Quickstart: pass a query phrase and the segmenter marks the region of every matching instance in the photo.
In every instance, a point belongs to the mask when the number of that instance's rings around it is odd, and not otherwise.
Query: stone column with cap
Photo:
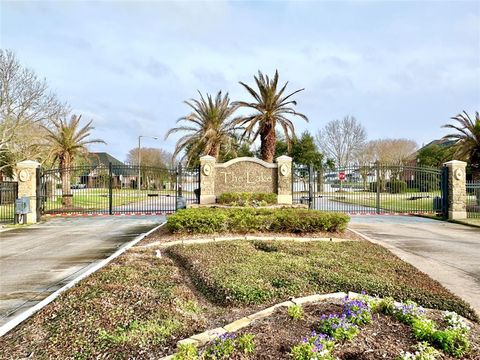
[[[36,189],[37,191],[37,178],[36,173],[37,169],[42,165],[35,161],[28,161],[23,161],[16,164],[16,176],[18,183],[18,197],[28,197],[30,200],[30,211],[27,215],[27,223],[36,223],[38,219],[36,210],[37,202]]]
[[[444,164],[448,169],[448,219],[452,220],[465,219],[467,218],[466,205],[466,162],[454,160],[444,163]]]
[[[214,157],[208,155],[200,157],[200,204],[213,204],[216,202],[215,189],[215,167],[216,161],[215,157]]]
[[[276,161],[278,167],[277,170],[277,193],[278,197],[277,200],[278,204],[293,204],[292,183],[292,158],[284,155],[277,158]]]

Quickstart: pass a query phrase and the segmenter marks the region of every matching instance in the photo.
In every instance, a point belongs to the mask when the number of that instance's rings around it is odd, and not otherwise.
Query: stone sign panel
[[[248,160],[235,161],[235,159],[229,162],[222,164],[216,164],[215,179],[215,195],[218,196],[223,193],[228,192],[246,192],[277,193],[277,168],[275,164],[264,163],[257,159],[247,158]]]
[[[200,204],[214,204],[218,196],[227,192],[239,192],[274,193],[278,195],[278,204],[292,204],[291,173],[292,158],[286,156],[282,156],[276,159],[276,163],[269,163],[256,158],[243,157],[234,159],[224,163],[216,163],[216,158],[209,156],[204,156],[200,158],[201,167],[200,176]]]

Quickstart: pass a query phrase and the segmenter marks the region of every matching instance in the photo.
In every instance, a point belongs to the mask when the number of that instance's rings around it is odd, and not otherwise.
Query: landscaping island
[[[101,358],[116,359],[157,359],[180,351],[176,359],[196,359],[195,354],[212,359],[230,358],[237,359],[360,359],[395,358],[408,351],[413,352],[420,346],[440,359],[460,358],[475,359],[480,356],[480,349],[478,317],[469,305],[423,273],[398,258],[382,247],[367,241],[347,230],[349,219],[347,215],[292,208],[279,209],[247,208],[203,208],[182,210],[169,217],[166,225],[100,270],[63,294],[53,302],[0,339],[0,359],[36,358],[83,359]],[[280,307],[269,316],[255,321],[235,334],[227,333],[211,343],[194,348],[186,346],[176,347],[179,341],[207,330],[221,327],[273,305],[303,296],[350,291],[384,298],[330,299],[297,307]],[[359,311],[347,304],[352,301],[363,301],[359,306],[369,320],[358,320],[350,315]],[[311,357],[307,352],[321,349],[330,357]],[[334,328],[357,329],[340,336]],[[326,324],[322,321],[334,318],[341,322]],[[444,314],[445,309],[463,316]],[[419,306],[440,310],[419,310]],[[435,319],[434,324],[425,319]]]

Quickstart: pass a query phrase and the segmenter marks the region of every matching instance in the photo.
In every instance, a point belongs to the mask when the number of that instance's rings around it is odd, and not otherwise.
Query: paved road
[[[409,216],[352,216],[351,228],[364,234],[388,248],[399,257],[420,269],[471,304],[480,315],[480,229],[441,221]]]
[[[338,201],[335,201],[335,195],[327,195],[325,196],[318,196],[314,198],[314,208],[319,210],[326,211],[340,211],[354,213],[376,213],[376,208],[372,207],[364,206],[357,204],[351,204]]]
[[[65,284],[86,270],[96,262],[107,257],[122,245],[164,221],[164,216],[101,216],[84,218],[56,218],[43,223],[23,228],[0,232],[0,326],[6,322],[15,315],[34,305]]]

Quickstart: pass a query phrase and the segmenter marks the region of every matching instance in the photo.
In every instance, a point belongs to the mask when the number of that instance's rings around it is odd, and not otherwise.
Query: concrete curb
[[[65,285],[51,294],[46,298],[41,301],[34,306],[21,313],[0,327],[0,338],[14,328],[57,298],[57,297],[68,289],[74,286],[79,282],[93,273],[97,271],[135,245],[146,237],[166,224],[166,222],[164,222],[145,233],[138,236],[128,243],[124,245],[107,258],[102,260],[93,266],[84,273],[75,278]]]
[[[248,316],[236,320],[222,327],[208,330],[177,342],[177,346],[184,344],[192,344],[198,347],[202,346],[213,340],[223,334],[237,331],[248,326],[255,321],[265,318],[271,315],[279,308],[318,302],[323,300],[345,298],[348,293],[342,292],[336,292],[338,293],[320,294],[316,294],[298,298],[294,298],[288,301],[276,304]],[[171,360],[176,355],[173,354],[159,359],[162,360]],[[355,297],[359,296],[360,294],[349,292],[348,296]]]
[[[142,248],[147,248],[154,247],[165,248],[176,245],[204,244],[206,243],[228,241],[234,241],[245,240],[249,241],[253,240],[260,241],[285,241],[308,242],[320,241],[329,242],[333,242],[356,241],[356,240],[345,239],[341,238],[332,238],[298,237],[258,236],[230,236],[228,237],[222,237],[202,238],[190,240],[179,240],[168,242],[155,241],[155,242],[148,244],[142,246]]]

